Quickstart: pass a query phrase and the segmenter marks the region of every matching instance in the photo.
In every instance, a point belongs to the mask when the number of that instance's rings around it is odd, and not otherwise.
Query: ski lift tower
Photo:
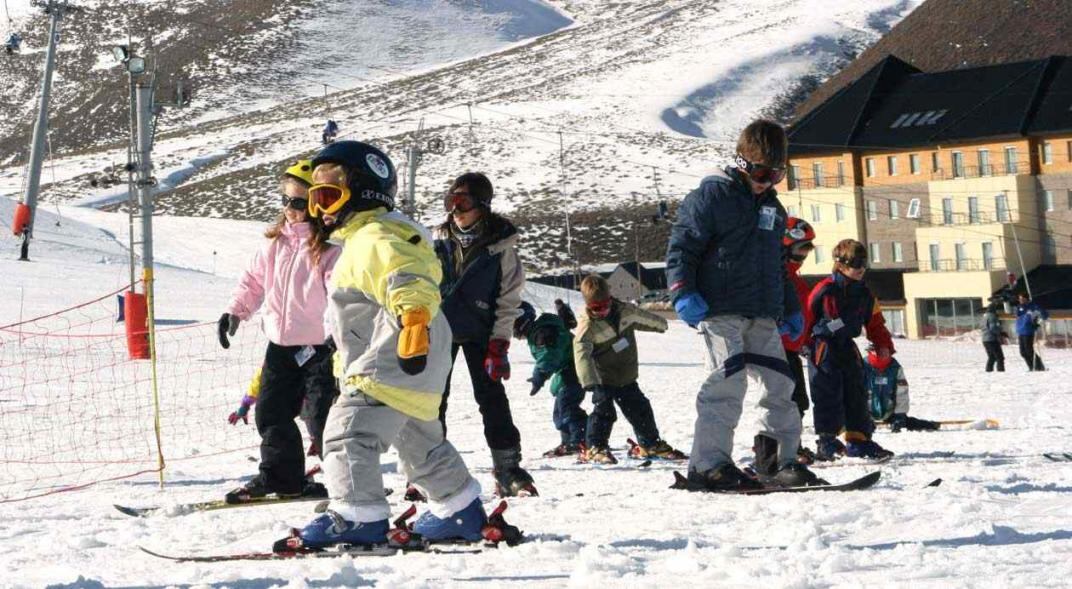
[[[33,0],[31,5],[43,8],[44,12],[50,16],[50,31],[40,95],[39,106],[30,147],[30,156],[25,183],[26,189],[16,214],[16,219],[20,226],[13,227],[17,234],[21,234],[23,238],[20,255],[20,261],[29,261],[29,242],[32,236],[38,195],[40,190],[40,176],[47,139],[48,115],[52,77],[55,67],[55,57],[59,34],[60,23],[65,13],[78,9],[67,0]]]

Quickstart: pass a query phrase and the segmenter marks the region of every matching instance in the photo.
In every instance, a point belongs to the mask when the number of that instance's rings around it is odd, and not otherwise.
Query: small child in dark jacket
[[[681,460],[687,457],[660,438],[651,404],[637,384],[639,367],[635,331],[664,332],[669,325],[665,319],[631,304],[612,298],[608,281],[597,275],[591,275],[582,280],[581,289],[587,307],[579,319],[573,349],[578,377],[585,390],[593,391],[593,407],[587,426],[587,450],[583,461],[613,465],[616,461],[607,444],[616,417],[615,402],[635,430],[638,444],[630,449],[630,455],[639,458],[657,458],[669,460]]]
[[[864,365],[864,383],[869,396],[869,405],[872,419],[888,424],[894,433],[904,430],[915,431],[932,431],[940,429],[940,423],[908,416],[910,407],[909,386],[903,368],[897,360],[891,356],[880,357],[872,344],[868,349],[867,361]]]
[[[576,374],[573,356],[573,338],[560,316],[552,313],[543,313],[538,316],[533,306],[526,301],[520,305],[521,314],[514,322],[514,338],[526,340],[535,362],[532,375],[528,380],[532,385],[530,395],[536,395],[547,381],[551,380],[551,393],[554,397],[553,423],[561,435],[561,444],[543,454],[548,458],[579,454],[583,450],[588,415],[581,407],[585,394]]]
[[[807,331],[811,338],[809,367],[815,429],[818,436],[817,459],[832,460],[839,455],[884,459],[894,455],[872,440],[874,425],[868,407],[868,397],[864,388],[863,361],[855,340],[865,329],[868,339],[876,346],[876,355],[880,358],[890,357],[895,351],[877,300],[862,281],[867,268],[867,251],[863,244],[849,238],[838,243],[833,252],[835,263],[832,276],[825,278],[814,287],[808,300]],[[837,439],[837,434],[844,429],[847,446]]]

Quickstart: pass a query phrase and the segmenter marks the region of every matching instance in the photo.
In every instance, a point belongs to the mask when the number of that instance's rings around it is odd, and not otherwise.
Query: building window
[[[796,206],[792,205],[791,205],[786,208],[788,209],[787,210],[788,216],[793,217],[798,217],[797,212]]]
[[[995,208],[997,215],[997,220],[1002,223],[1009,222],[1009,213],[1007,203],[1007,198],[1003,193],[995,196]]]
[[[787,180],[787,186],[789,190],[793,190],[799,188],[798,181],[799,183],[800,174],[799,165],[790,165],[788,169]]]
[[[1004,147],[1005,166],[1006,170],[1005,171],[1006,174],[1014,174],[1018,173],[1017,166],[1017,148],[1012,146]]]
[[[870,200],[872,201],[867,201],[867,210],[868,220],[873,221],[877,220],[878,216],[877,205],[877,201]]]
[[[932,173],[936,173],[940,169],[939,162],[939,156],[937,152],[932,152],[931,155]]]
[[[991,175],[991,171],[989,155],[989,150],[985,149],[979,149],[978,154],[979,176],[987,176]]]
[[[893,176],[897,176],[897,160],[896,156],[887,156],[888,175]]]
[[[929,245],[930,265],[931,271],[938,271],[940,267],[940,249],[939,244],[933,243]]]
[[[943,216],[943,224],[947,225],[951,225],[954,223],[953,216],[953,198],[943,198],[942,202]]]
[[[1041,145],[1041,158],[1043,164],[1052,164],[1053,162],[1052,144],[1049,142],[1043,142]]]
[[[840,222],[845,220],[845,207],[843,203],[835,203],[835,211],[836,221]],[[1072,192],[1069,193],[1072,194]]]
[[[899,219],[899,202],[890,198],[888,201],[889,215],[890,219]]]
[[[918,154],[909,154],[910,174],[916,175],[920,174],[920,163]]]
[[[821,205],[810,205],[811,213],[811,218],[813,223],[821,223]]]
[[[868,246],[870,253],[870,259],[871,263],[878,263],[881,261],[880,254],[880,244],[875,242],[870,242]]]
[[[953,177],[956,178],[964,177],[965,173],[964,169],[963,152],[952,152],[952,165]]]
[[[826,252],[824,248],[819,244],[815,244],[814,255],[814,259],[816,264],[822,263],[826,261]]]
[[[823,187],[823,164],[818,162],[812,163],[812,168],[815,185],[815,187]]]
[[[984,269],[989,270],[993,269],[993,242],[982,242],[982,254]]]
[[[892,242],[892,256],[893,262],[899,263],[903,262],[903,257],[902,244],[899,242]]]
[[[964,243],[955,243],[956,270],[960,271],[967,270],[968,261],[967,260],[965,245]]]
[[[844,161],[837,161],[837,186],[844,186],[845,182],[845,178]]]
[[[875,177],[875,166],[873,158],[866,158],[865,161],[866,173],[867,177]]]
[[[1044,211],[1049,212],[1054,211],[1054,201],[1053,192],[1050,190],[1043,190],[1042,193],[1043,207]]]
[[[969,223],[976,224],[980,222],[979,209],[978,197],[973,196],[968,198],[969,218]]]
[[[904,324],[904,309],[882,309],[882,311],[887,329],[892,334],[899,337],[905,337]]]

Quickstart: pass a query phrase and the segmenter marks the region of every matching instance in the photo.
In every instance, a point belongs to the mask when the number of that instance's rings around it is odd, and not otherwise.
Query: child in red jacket
[[[787,220],[785,233],[782,241],[786,260],[786,272],[787,278],[793,286],[802,310],[807,314],[807,302],[810,290],[804,279],[800,276],[799,271],[803,263],[814,248],[815,231],[809,223],[803,219],[790,216]],[[809,406],[809,401],[801,351],[807,338],[806,332],[802,332],[795,340],[787,334],[780,335],[795,385],[792,398],[797,405],[802,419]],[[814,453],[802,444],[798,450],[798,461],[804,464],[811,464],[814,460]]]
[[[868,409],[868,397],[863,380],[863,360],[854,339],[864,331],[875,347],[877,357],[889,357],[895,351],[877,300],[862,281],[867,268],[867,251],[863,244],[847,238],[838,243],[833,252],[835,263],[832,275],[819,282],[811,292],[807,307],[807,333],[811,337],[809,367],[815,429],[819,437],[817,459],[832,460],[839,455],[877,459],[889,459],[894,454],[871,440],[875,426]],[[846,444],[842,444],[836,437],[844,429]]]

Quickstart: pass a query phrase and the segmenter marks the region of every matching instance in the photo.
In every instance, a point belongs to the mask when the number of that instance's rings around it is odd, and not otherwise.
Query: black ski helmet
[[[345,168],[348,187],[351,194],[350,201],[340,213],[373,209],[382,205],[393,211],[398,182],[396,170],[390,158],[381,150],[367,143],[350,140],[334,142],[326,146],[312,158],[312,166],[314,170],[319,164],[334,163]]]

